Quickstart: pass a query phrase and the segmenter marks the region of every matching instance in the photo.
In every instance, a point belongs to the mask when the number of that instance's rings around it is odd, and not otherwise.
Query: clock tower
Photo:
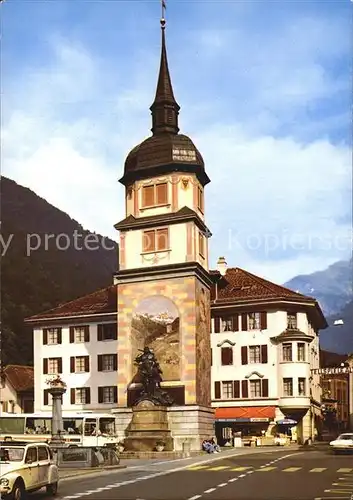
[[[211,363],[210,336],[210,289],[211,283],[208,260],[208,241],[211,234],[205,222],[204,188],[211,181],[206,173],[203,158],[191,139],[179,132],[178,117],[180,108],[175,99],[168,66],[165,36],[165,20],[161,18],[161,59],[155,99],[150,108],[152,116],[152,135],[130,151],[125,162],[124,173],[120,181],[125,187],[125,201],[126,217],[114,226],[120,233],[119,270],[115,276],[118,292],[118,407],[125,408],[132,405],[139,389],[134,360],[143,347],[148,346],[153,349],[162,369],[163,386],[168,390],[175,402],[171,412],[185,406],[194,408],[195,434],[200,437],[212,435],[213,413],[211,409],[210,381]]]

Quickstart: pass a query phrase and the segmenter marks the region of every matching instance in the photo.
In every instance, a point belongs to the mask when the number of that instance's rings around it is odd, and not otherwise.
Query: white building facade
[[[239,430],[243,434],[272,436],[276,434],[291,434],[293,439],[303,443],[307,440],[314,439],[319,431],[321,410],[321,391],[319,376],[313,375],[311,370],[319,367],[319,347],[318,328],[325,328],[326,322],[318,305],[315,300],[290,291],[254,276],[240,269],[229,269],[218,275],[221,281],[215,286],[212,313],[212,331],[211,335],[212,357],[212,404],[215,410],[217,438],[223,441]]]
[[[35,412],[50,411],[52,403],[47,381],[59,375],[67,385],[67,390],[63,397],[63,413],[68,412],[87,410],[106,412],[117,406],[117,331],[116,312],[101,313],[100,309],[108,304],[110,309],[116,309],[116,296],[115,285],[62,306],[37,317],[27,320],[35,324],[33,331],[34,341],[34,361],[35,401],[34,408]]]

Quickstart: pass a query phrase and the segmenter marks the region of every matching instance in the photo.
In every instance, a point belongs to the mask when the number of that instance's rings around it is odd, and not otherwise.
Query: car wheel
[[[15,482],[10,498],[12,499],[10,500],[25,500],[26,496],[26,493],[24,484],[22,480],[19,480]]]
[[[47,494],[51,496],[55,496],[57,495],[58,487],[58,482],[57,482],[50,484],[46,486],[46,490]]]

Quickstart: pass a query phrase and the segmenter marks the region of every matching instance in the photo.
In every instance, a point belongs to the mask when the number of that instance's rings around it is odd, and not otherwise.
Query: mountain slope
[[[112,283],[112,276],[118,265],[118,245],[113,241],[85,230],[74,220],[26,188],[5,177],[1,177],[1,233],[2,239],[0,249],[2,253],[1,266],[1,310],[2,332],[2,363],[23,364],[31,363],[33,358],[32,347],[32,331],[24,326],[23,319],[33,314],[43,311]],[[10,241],[7,252],[3,247]]]
[[[352,284],[353,268],[353,264],[352,259],[348,261],[339,261],[330,266],[325,270],[312,273],[314,274],[297,276],[283,285],[293,290],[297,290],[305,295],[309,295],[313,296],[318,300],[323,311],[326,316],[330,316],[334,315],[343,309],[353,298],[353,288]]]
[[[334,316],[326,318],[330,326],[327,329],[320,332],[320,345],[326,350],[342,354],[346,354],[353,353],[353,299],[339,313]],[[344,323],[335,326],[334,321],[338,319],[342,319]]]

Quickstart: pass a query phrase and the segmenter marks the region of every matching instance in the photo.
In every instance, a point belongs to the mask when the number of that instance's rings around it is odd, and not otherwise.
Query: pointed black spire
[[[154,101],[150,108],[152,115],[152,131],[153,135],[158,135],[167,133],[172,134],[177,134],[179,130],[178,125],[178,115],[180,108],[174,97],[172,85],[168,65],[165,38],[165,20],[163,17],[161,21],[162,39],[161,58],[158,82]]]

